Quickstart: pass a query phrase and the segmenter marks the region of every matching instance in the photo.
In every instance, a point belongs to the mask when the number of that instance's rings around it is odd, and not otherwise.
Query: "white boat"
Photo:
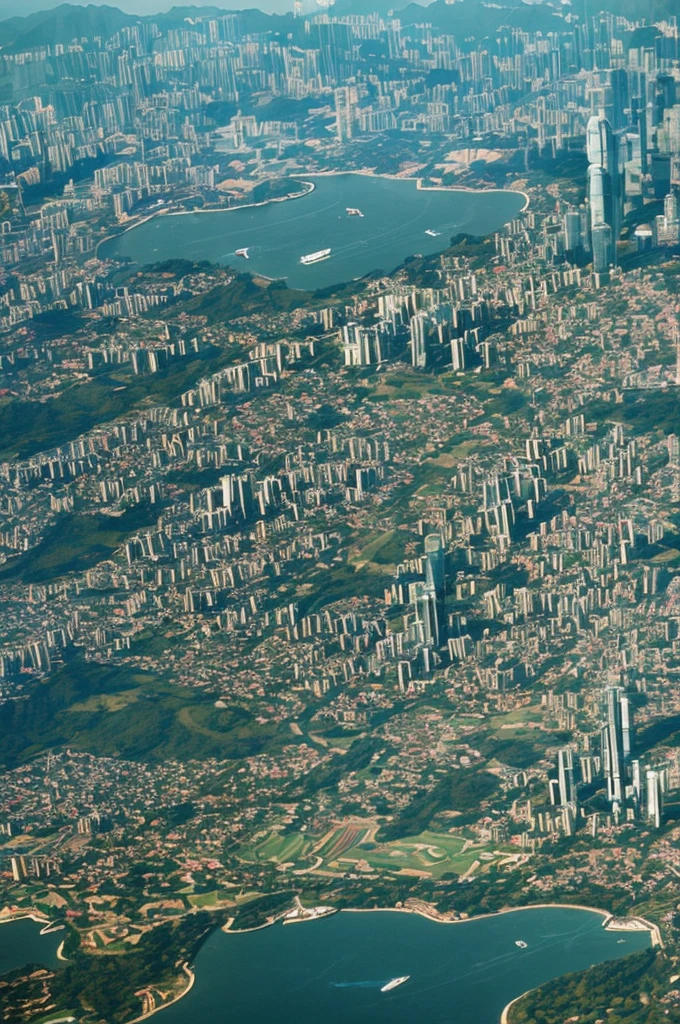
[[[380,988],[380,992],[383,993],[388,992],[403,984],[409,980],[410,976],[404,976],[395,978],[390,981]]]
[[[331,254],[331,249],[329,248],[300,257],[300,263],[303,265],[309,265],[329,258]]]
[[[525,949],[528,945],[525,941],[521,940],[516,940],[515,944],[520,948]]]
[[[249,260],[249,255],[248,248],[242,248],[235,251],[235,255],[238,257],[242,257]]]
[[[346,212],[348,216],[353,216],[363,218],[364,216],[363,212],[357,208],[346,208]]]
[[[436,231],[432,229],[425,229],[425,234],[431,237],[439,237],[441,234],[441,232]]]

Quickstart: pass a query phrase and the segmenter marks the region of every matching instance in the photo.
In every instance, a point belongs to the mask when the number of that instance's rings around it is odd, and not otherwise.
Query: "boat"
[[[380,992],[383,993],[388,992],[403,984],[409,980],[410,976],[404,976],[395,978],[390,981],[380,988]]]
[[[524,949],[528,947],[526,946],[528,945],[525,941],[521,940],[516,940],[515,944],[520,948]]]
[[[309,265],[329,258],[331,254],[331,249],[329,248],[300,257],[300,263],[303,265]]]
[[[349,207],[345,209],[348,216],[353,216],[363,218],[364,216],[363,212],[357,208],[351,208]]]
[[[431,237],[439,237],[441,234],[441,232],[436,231],[432,229],[425,229],[425,234]]]
[[[250,259],[249,258],[248,248],[243,248],[235,250],[235,255],[238,257],[242,257],[246,259]]]

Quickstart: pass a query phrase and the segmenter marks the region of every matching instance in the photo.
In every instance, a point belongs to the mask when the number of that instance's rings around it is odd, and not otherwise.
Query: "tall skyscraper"
[[[434,594],[436,611],[438,643],[443,643],[446,639],[445,582],[445,554],[444,545],[440,534],[434,533],[426,536],[424,541],[426,586]]]
[[[577,252],[581,247],[581,214],[579,210],[571,207],[564,215],[565,249],[569,252]]]
[[[613,130],[618,131],[629,126],[630,120],[630,107],[628,75],[625,69],[619,68],[610,72],[611,120]]]
[[[646,776],[646,817],[649,824],[656,828],[660,827],[662,818],[663,810],[664,776],[662,771],[647,769]]]
[[[353,106],[352,102],[351,91],[348,87],[344,86],[335,90],[336,131],[338,142],[344,143],[350,140],[353,134]]]
[[[605,223],[599,223],[592,228],[591,235],[593,262],[593,268],[596,273],[601,273],[609,268],[614,261],[613,254],[613,241],[612,230],[609,224]]]
[[[590,220],[594,270],[601,272],[616,261],[616,244],[620,231],[623,209],[623,179],[619,159],[620,139],[606,118],[595,115],[588,122],[586,138],[587,155],[589,160],[588,181],[588,192],[590,207]],[[609,227],[609,232],[603,230],[603,226]]]
[[[648,153],[647,149],[648,143],[647,109],[646,90],[646,76],[641,73],[639,85],[641,93],[633,99],[633,123],[636,131],[640,139],[640,151],[641,173],[646,174],[649,168]]]
[[[418,314],[411,319],[410,325],[411,345],[411,352],[412,366],[424,369],[427,365],[427,317],[422,314]]]
[[[419,581],[411,585],[411,597],[415,614],[415,620],[419,640],[426,645],[439,646],[440,642],[436,602],[436,596],[433,588],[426,583]]]
[[[609,686],[605,689],[606,721],[601,734],[603,765],[607,786],[608,800],[620,806],[623,802],[625,791],[626,768],[631,752],[631,713],[628,699],[620,686]]]
[[[575,794],[573,752],[571,748],[564,748],[559,750],[558,755],[558,772],[559,794],[560,805],[564,806],[575,803]]]

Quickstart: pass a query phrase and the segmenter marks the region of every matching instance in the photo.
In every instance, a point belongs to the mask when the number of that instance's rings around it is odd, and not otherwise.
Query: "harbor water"
[[[37,964],[48,967],[55,967],[58,963],[56,953],[65,936],[64,929],[40,935],[44,925],[29,918],[25,918],[0,924],[0,975],[30,964]]]
[[[442,924],[417,915],[397,912],[341,913],[314,921],[272,927],[241,934],[214,932],[195,959],[195,984],[188,994],[162,1013],[163,1024],[193,1024],[197,1021],[239,1021],[261,1024],[275,1020],[300,1024],[347,1024],[409,1024],[418,1019],[434,1024],[498,1024],[504,1006],[519,995],[555,977],[649,947],[649,932],[608,932],[600,914],[573,908],[539,908],[493,916],[458,924]],[[385,993],[380,990],[392,979],[408,975],[410,980]]]
[[[515,217],[526,204],[523,194],[507,191],[419,190],[416,181],[355,174],[302,177],[315,185],[315,190],[299,198],[224,211],[173,215],[163,213],[100,245],[101,257],[126,257],[141,265],[177,258],[225,264],[270,278],[285,280],[289,287],[312,290],[351,281],[373,272],[391,273],[411,254],[433,255],[449,246],[451,238],[461,233],[484,237]],[[331,258],[304,266],[299,262],[302,257],[330,247]],[[238,249],[248,249],[248,259],[235,255]],[[347,209],[359,210],[364,216],[348,214]]]

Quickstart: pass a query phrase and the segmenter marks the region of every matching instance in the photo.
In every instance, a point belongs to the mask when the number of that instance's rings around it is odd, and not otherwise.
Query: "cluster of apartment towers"
[[[603,776],[606,781],[607,797],[615,822],[644,819],[655,828],[660,827],[663,815],[664,794],[667,788],[666,768],[643,767],[640,760],[632,757],[634,732],[633,710],[623,687],[609,684],[603,691],[603,723],[600,735],[600,755],[584,750],[575,767],[573,747],[566,747],[558,750],[557,777],[549,782],[551,804],[562,809],[562,824],[565,834],[573,834],[580,808],[577,793],[577,775],[583,788],[591,786],[596,778]],[[415,612],[414,626],[420,631],[420,639],[429,655],[429,643],[437,647],[446,641],[447,631],[445,607],[445,552],[440,534],[434,533],[424,537],[424,580],[410,584],[410,599]],[[597,815],[593,815],[593,829],[596,828]]]
[[[574,750],[570,747],[558,750],[557,768],[558,776],[549,782],[551,804],[562,808],[564,830],[568,835],[573,833],[579,808],[576,785],[575,773],[580,770],[581,783],[588,787],[597,775],[604,775],[607,787],[607,796],[615,821],[643,819],[657,829],[662,823],[664,793],[667,787],[666,768],[643,768],[640,760],[632,758],[633,732],[633,713],[629,700],[621,686],[611,685],[604,689],[604,723],[601,730],[601,753],[599,757],[586,752],[580,756],[578,769],[574,763]],[[594,829],[596,816],[592,816]]]
[[[652,167],[648,147],[648,108],[645,98],[646,76],[639,72],[638,96],[631,99],[628,73],[623,69],[614,69],[607,73],[609,81],[604,88],[600,113],[593,115],[588,122],[586,133],[588,167],[588,231],[594,271],[601,274],[617,262],[617,242],[621,232],[626,201],[634,202],[642,196],[641,184],[651,169],[655,195],[667,193],[663,217],[657,217],[658,244],[678,244],[680,233],[677,198],[671,190],[671,161],[661,153],[652,154]],[[574,210],[566,214],[565,222],[567,249],[575,251],[582,247],[584,239],[583,223],[580,211]],[[654,109],[655,121],[674,105],[675,81],[662,75],[657,84],[659,91]],[[639,248],[653,239],[653,231],[645,224],[636,233]]]

